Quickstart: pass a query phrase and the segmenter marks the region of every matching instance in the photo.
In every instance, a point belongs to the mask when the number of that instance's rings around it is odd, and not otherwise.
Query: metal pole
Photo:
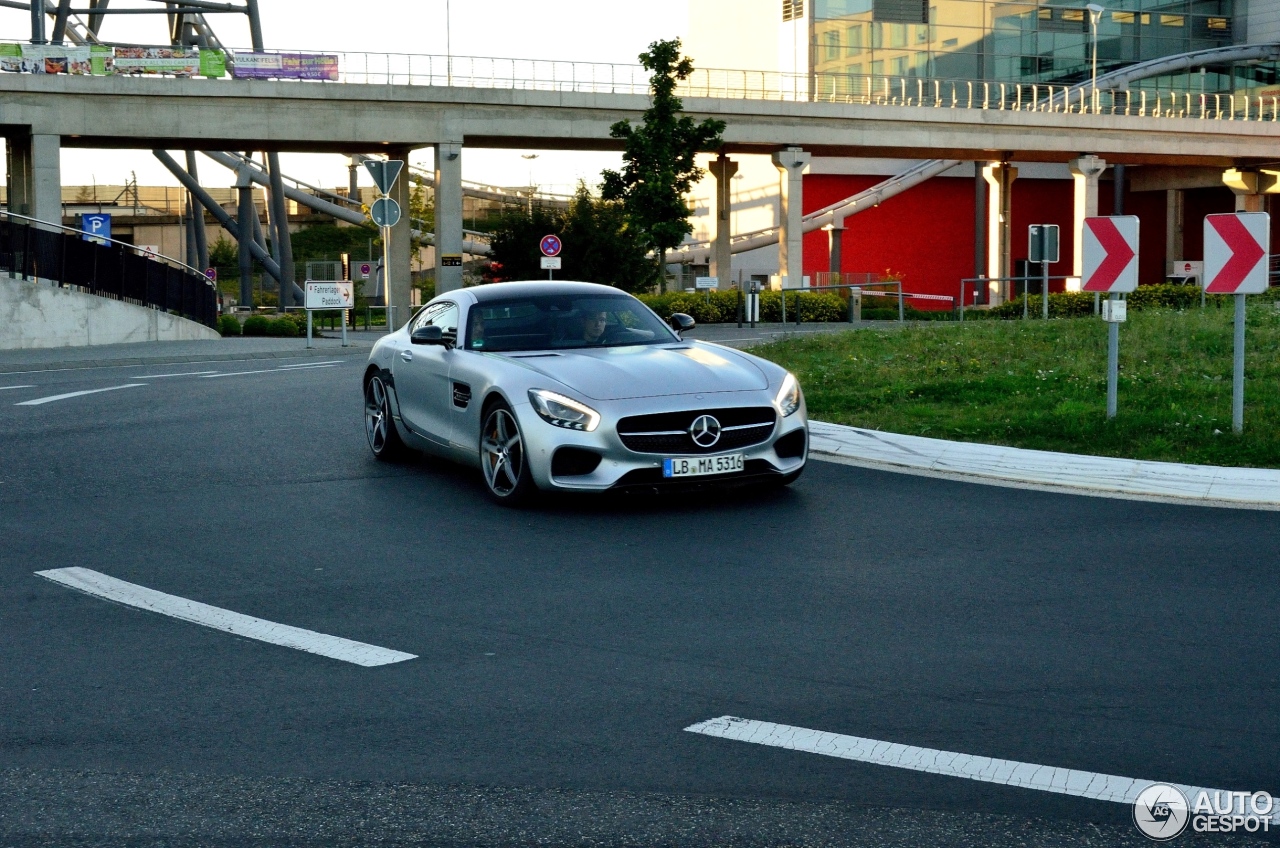
[[[904,310],[904,303],[902,285],[901,281],[897,281],[898,305],[898,319],[900,323],[905,321]]]
[[[347,328],[348,321],[351,315],[351,310],[342,310],[342,347],[348,347]]]
[[[202,270],[209,268],[209,258],[207,236],[204,215],[204,208],[192,194],[191,199],[191,209],[197,259],[196,266]],[[195,152],[188,150],[186,154],[187,171],[191,178],[198,181],[198,176]]]
[[[1023,295],[1024,305],[1023,320],[1025,321],[1029,319],[1029,286],[1030,278],[1026,276],[1024,271],[1024,276],[1022,279],[1024,290]]]
[[[1232,402],[1233,432],[1239,434],[1243,432],[1244,400],[1244,366],[1246,307],[1246,294],[1235,294],[1233,377],[1233,397]]]
[[[795,323],[797,327],[801,325],[802,322],[800,305],[801,301],[801,294],[798,290],[796,293],[795,316]]]
[[[313,348],[313,344],[312,340],[313,336],[313,312],[310,308],[306,310],[307,318],[307,342],[306,347],[309,349]]]
[[[249,21],[251,36],[251,45],[254,51],[261,52],[264,48],[264,44],[258,6],[258,0],[245,0],[245,6]]]
[[[1042,318],[1047,321],[1049,317],[1049,285],[1048,262],[1041,262],[1042,280]]]
[[[280,309],[283,310],[288,296],[292,294],[291,285],[296,279],[288,218],[288,211],[278,152],[269,152],[267,156],[270,181],[270,190],[269,194],[270,212],[269,219],[272,229],[273,246],[278,249],[281,276],[279,288]]]
[[[31,35],[30,44],[37,45],[47,43],[45,28],[45,19],[44,0],[31,0],[30,5],[31,27]]]
[[[252,189],[247,185],[239,188],[237,223],[238,227],[238,252],[240,280],[240,298],[241,304],[253,305],[252,270],[251,263],[252,255],[250,246],[253,241],[251,219],[256,221],[256,213],[253,208]]]
[[[1107,414],[1107,420],[1114,419],[1117,413],[1117,403],[1119,324],[1111,320],[1108,325]],[[1114,304],[1119,301],[1119,294],[1112,293],[1108,299]]]
[[[781,312],[781,322],[784,326],[787,323],[786,318],[786,298],[785,289],[780,288]]]
[[[393,331],[392,320],[393,315],[390,284],[390,227],[383,226],[381,230],[383,245],[383,274],[384,302],[388,334]]]

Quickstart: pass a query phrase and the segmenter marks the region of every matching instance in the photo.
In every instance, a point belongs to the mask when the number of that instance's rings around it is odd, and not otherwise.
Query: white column
[[[731,191],[732,179],[738,169],[738,164],[722,154],[710,163],[709,168],[716,181],[716,199],[715,234],[711,259],[710,275],[718,277],[718,289],[728,289],[732,286],[731,273]]]
[[[989,283],[988,302],[991,306],[1001,305],[1010,283],[995,281],[1011,276],[1011,247],[1010,243],[1011,221],[1012,182],[1017,178],[1018,169],[1005,162],[992,162],[983,167],[982,174],[989,188],[987,208],[987,276],[994,281]]]
[[[1068,162],[1073,177],[1074,189],[1073,214],[1073,277],[1078,278],[1074,281],[1068,281],[1067,290],[1072,291],[1080,291],[1079,279],[1083,273],[1083,231],[1085,218],[1098,216],[1098,196],[1099,178],[1106,168],[1106,161],[1094,155],[1085,155]]]
[[[801,287],[803,277],[803,234],[802,229],[803,177],[812,156],[798,147],[789,147],[772,155],[772,161],[780,172],[780,196],[781,206],[779,244],[780,271],[783,287]]]
[[[1233,168],[1224,172],[1222,179],[1224,184],[1232,191],[1235,197],[1235,212],[1259,212],[1264,211],[1264,198],[1260,184],[1260,174],[1255,171],[1244,171]]]
[[[444,257],[461,257],[463,238],[463,197],[462,193],[461,142],[435,143],[435,204],[436,290],[437,294],[462,288],[462,268],[458,266],[443,266]]]

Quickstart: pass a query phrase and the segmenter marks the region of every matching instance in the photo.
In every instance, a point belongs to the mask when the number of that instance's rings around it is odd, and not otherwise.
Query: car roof
[[[622,290],[612,286],[583,282],[555,280],[528,280],[486,284],[467,288],[465,291],[481,303],[498,300],[541,295],[566,296],[588,296],[627,295]]]

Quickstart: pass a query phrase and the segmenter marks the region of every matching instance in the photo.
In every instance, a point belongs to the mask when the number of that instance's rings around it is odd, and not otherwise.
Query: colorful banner
[[[24,44],[0,44],[0,71],[42,74],[64,74],[83,75],[109,73],[111,62],[111,48],[103,46],[33,45]]]
[[[273,79],[339,81],[339,57],[333,54],[271,53],[238,53],[233,54],[232,77],[238,79]]]
[[[196,76],[200,69],[200,60],[199,51],[195,49],[178,48],[117,47],[115,51],[115,73],[126,75],[162,75],[184,77]]]

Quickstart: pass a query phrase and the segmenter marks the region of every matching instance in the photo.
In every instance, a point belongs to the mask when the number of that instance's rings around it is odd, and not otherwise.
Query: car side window
[[[431,305],[421,310],[414,318],[409,329],[410,333],[430,324],[433,323],[432,319],[444,310],[452,306],[450,303],[444,302]]]
[[[458,329],[459,309],[454,303],[441,304],[444,308],[431,315],[427,323],[441,328],[443,338],[456,345],[458,337]]]

